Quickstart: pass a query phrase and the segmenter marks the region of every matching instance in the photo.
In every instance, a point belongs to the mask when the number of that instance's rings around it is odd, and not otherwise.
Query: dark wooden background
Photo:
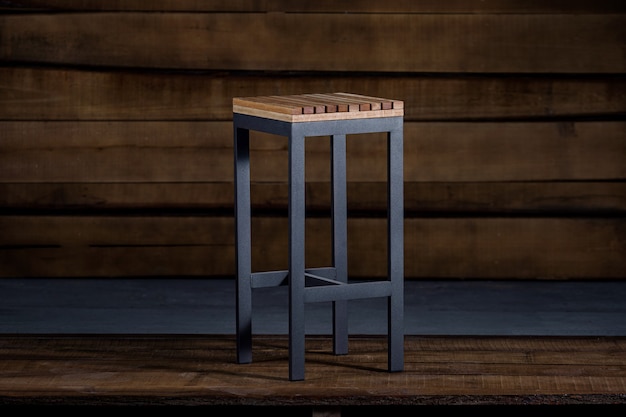
[[[342,91],[405,100],[405,269],[407,279],[626,279],[626,3],[620,0],[495,1],[367,1],[119,0],[0,1],[0,277],[97,277],[186,276],[229,277],[234,273],[232,97]],[[379,134],[348,138],[349,266],[351,277],[372,278],[385,276],[385,142]],[[286,268],[286,139],[255,133],[252,138],[253,260],[255,269]],[[328,138],[307,139],[307,265],[318,266],[330,262],[329,175]]]

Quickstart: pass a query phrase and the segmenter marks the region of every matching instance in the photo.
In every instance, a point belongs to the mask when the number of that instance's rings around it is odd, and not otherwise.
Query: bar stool
[[[305,344],[305,303],[333,301],[333,351],[335,355],[348,354],[347,300],[386,297],[388,306],[388,370],[393,373],[404,369],[403,288],[404,273],[403,246],[403,125],[404,107],[402,101],[344,93],[233,98],[235,193],[236,271],[236,329],[237,363],[248,363],[252,361],[252,289],[288,284],[289,290],[289,380],[304,380]],[[346,138],[348,134],[387,132],[388,207],[387,212],[387,280],[348,283],[347,257]],[[288,219],[289,225],[288,270],[253,272],[251,268],[251,228],[249,131],[258,131],[288,137],[289,175]],[[331,136],[331,175],[332,265],[312,268],[305,268],[305,137]]]

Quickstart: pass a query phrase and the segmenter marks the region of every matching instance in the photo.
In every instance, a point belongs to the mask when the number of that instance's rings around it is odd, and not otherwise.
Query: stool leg
[[[332,194],[331,198],[332,214],[332,255],[333,263],[336,273],[336,280],[348,283],[347,268],[347,208],[346,185],[346,135],[332,135],[331,140],[331,174]],[[333,301],[333,350],[335,355],[348,354],[348,304],[346,300]]]
[[[305,342],[305,319],[304,315],[305,307],[304,295],[305,289],[305,278],[304,274],[305,268],[305,137],[296,127],[292,127],[289,139],[289,269],[289,380],[304,380]]]
[[[249,130],[234,127],[235,175],[235,216],[236,238],[236,326],[237,363],[250,363],[252,359],[252,332],[251,267],[251,235],[250,180],[249,139]]]
[[[388,317],[389,371],[402,371],[404,366],[404,267],[404,231],[403,176],[403,139],[402,126],[396,130],[389,132],[388,137],[388,262],[388,274],[392,288],[391,295],[388,299]]]

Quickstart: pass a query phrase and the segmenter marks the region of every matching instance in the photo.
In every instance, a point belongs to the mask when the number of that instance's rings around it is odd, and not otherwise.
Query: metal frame
[[[404,328],[403,309],[404,253],[403,154],[403,117],[389,117],[303,122],[290,122],[234,113],[235,211],[236,246],[236,338],[238,363],[250,363],[252,359],[252,288],[282,285],[286,281],[289,286],[289,380],[304,380],[305,342],[305,323],[304,316],[305,302],[333,301],[333,350],[335,354],[348,354],[347,300],[380,297],[386,297],[388,301],[388,368],[390,372],[402,371],[404,367]],[[387,195],[388,275],[387,280],[348,284],[347,265],[346,134],[387,132],[387,159],[388,191]],[[287,137],[289,153],[289,265],[287,271],[252,272],[251,265],[250,144],[250,130],[269,133]],[[331,136],[332,228],[332,267],[305,269],[305,138],[314,136]]]

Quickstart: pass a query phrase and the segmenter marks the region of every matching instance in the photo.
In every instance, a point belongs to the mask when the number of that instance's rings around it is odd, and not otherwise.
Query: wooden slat
[[[305,122],[330,121],[390,117],[399,117],[403,116],[403,110],[388,110],[366,111],[331,112],[329,113],[316,114],[312,105],[309,112],[296,115],[290,115],[283,112],[275,113],[250,107],[246,107],[234,105],[233,112],[253,116],[288,122]],[[355,107],[361,105],[354,105]]]
[[[0,277],[169,276],[231,276],[234,272],[234,226],[232,217],[118,216],[0,216]],[[432,278],[469,279],[624,279],[626,270],[624,224],[623,218],[409,218],[405,219],[405,274],[407,279]],[[354,278],[386,277],[386,220],[374,218],[353,218],[348,220],[349,274]],[[285,217],[254,217],[252,229],[252,256],[254,269],[259,271],[287,269],[288,222]],[[307,267],[330,266],[330,218],[308,218],[307,223]]]
[[[626,182],[617,182],[405,182],[404,188],[406,216],[445,214],[467,215],[489,214],[582,215],[618,215],[626,212]],[[0,208],[6,212],[40,214],[85,210],[89,213],[102,212],[130,211],[152,213],[156,211],[213,213],[217,210],[230,212],[233,208],[234,196],[234,186],[231,182],[200,183],[20,183],[0,184]],[[353,212],[372,215],[383,215],[387,208],[386,196],[387,187],[385,182],[349,182],[347,187],[349,215],[354,216]],[[255,212],[285,214],[288,200],[288,188],[286,183],[253,183],[251,187],[252,207]],[[306,186],[307,209],[320,214],[327,214],[330,206],[330,184],[326,182],[309,182]]]
[[[324,100],[328,100],[334,103],[341,104],[346,104],[348,112],[361,111],[366,111],[372,109],[369,102],[365,104],[362,99],[355,99],[348,97],[343,97],[338,95],[322,94],[315,94],[315,96]],[[378,109],[373,109],[374,110],[380,110]]]
[[[619,215],[626,212],[626,183],[622,182],[406,182],[404,187],[406,216],[433,215],[523,214],[546,215]],[[165,183],[0,183],[0,207],[4,212],[40,214],[84,210],[88,213],[126,211],[154,213],[155,211],[213,213],[217,210],[232,212],[234,200],[234,187],[231,182]],[[387,185],[382,182],[348,182],[347,187],[349,215],[383,215],[387,208]],[[264,183],[252,183],[251,189],[252,207],[255,212],[285,214],[288,200],[288,188],[286,183]],[[307,209],[322,215],[329,213],[331,191],[329,182],[308,182],[306,186]]]
[[[241,114],[289,122],[311,122],[337,120],[345,120],[371,118],[394,117],[404,116],[403,110],[404,106],[402,100],[380,99],[348,93],[327,93],[323,94],[312,94],[250,97],[233,97],[233,113]]]
[[[233,97],[233,106],[242,105],[254,106],[256,109],[276,113],[280,113],[288,115],[296,115],[305,113],[313,113],[315,109],[304,109],[300,106],[290,103],[284,103],[284,100],[273,100],[268,96],[259,96],[257,97],[250,97],[245,101],[241,98]]]
[[[284,95],[282,96],[264,96],[256,99],[266,100],[271,103],[289,108],[298,108],[300,111],[294,114],[304,114],[325,113],[325,106],[317,106],[309,100],[305,101],[300,97],[296,95]],[[256,107],[254,102],[255,98],[233,98],[233,103],[243,107]],[[264,110],[264,108],[260,107],[258,108]]]
[[[533,119],[576,118],[616,118],[623,116],[626,100],[626,79],[620,76],[550,77],[465,77],[408,75],[388,76],[338,74],[328,75],[270,74],[262,75],[219,73],[166,73],[134,71],[84,71],[73,69],[27,68],[22,67],[0,67],[0,120],[230,120],[232,116],[232,98],[284,94],[300,94],[329,91],[345,91],[379,97],[392,97],[405,102],[405,121],[427,120]]]
[[[119,67],[232,70],[416,72],[523,73],[623,73],[626,69],[626,58],[623,54],[626,25],[626,14],[585,15],[555,14],[417,14],[305,13],[72,13],[0,15],[0,61],[22,63]]]
[[[7,335],[0,338],[0,403],[19,405],[135,405],[139,400],[145,404],[182,405],[328,406],[451,405],[548,405],[555,406],[589,404],[624,405],[623,393],[626,389],[626,343],[622,337],[428,337],[410,336],[405,339],[405,368],[403,372],[391,373],[386,372],[387,346],[385,337],[351,337],[350,355],[332,356],[332,339],[326,336],[308,337],[305,363],[306,380],[296,383],[288,381],[288,340],[286,336],[256,335],[253,340],[253,363],[244,365],[235,363],[235,336],[49,335]]]
[[[96,182],[148,182],[152,183],[169,182],[198,182],[233,181],[232,123],[220,122],[214,124],[203,122],[66,122],[50,123],[35,121],[20,123],[0,123],[3,129],[3,140],[0,144],[0,182],[53,182],[62,181],[91,183]]]
[[[393,108],[404,108],[404,102],[398,101],[382,98],[378,98],[360,95],[358,95],[359,99],[363,100],[364,99],[368,101],[372,106],[372,110],[382,109],[387,110]],[[351,93],[338,93],[337,95],[343,96],[347,98],[351,98],[357,95]]]
[[[0,145],[0,183],[82,182],[89,183],[233,182],[232,122],[25,122],[0,122],[3,135]],[[405,182],[432,182],[579,181],[624,180],[626,176],[626,123],[618,122],[421,123],[407,122],[404,126]],[[348,182],[386,182],[386,135],[350,135],[347,140]],[[251,158],[253,182],[286,182],[288,157],[286,138],[252,131]],[[311,138],[307,143],[307,180],[314,182],[330,181],[329,138]]]
[[[600,0],[592,2],[585,0],[553,0],[548,2],[541,0],[483,0],[479,2],[468,2],[464,0],[450,0],[443,2],[436,0],[428,0],[416,2],[412,0],[361,0],[357,2],[351,2],[331,0],[317,0],[313,2],[295,2],[291,0],[267,0],[263,1],[245,0],[217,0],[212,1],[182,0],[91,0],[87,2],[83,0],[21,0],[17,2],[7,2],[0,5],[0,10],[36,11],[40,10],[109,11],[226,12],[336,12],[383,13],[543,13],[589,13],[593,14],[624,13],[624,3],[620,0]]]
[[[324,112],[329,113],[340,111],[347,111],[348,109],[346,105],[334,103],[329,103],[323,98],[325,97],[315,94],[305,94],[301,96],[305,96],[307,100],[317,105],[323,106]]]
[[[93,213],[94,211],[129,210],[153,212],[157,210],[178,210],[215,212],[214,210],[232,210],[234,202],[234,186],[232,182],[129,182],[97,183],[0,183],[0,208],[10,212],[27,211],[35,214],[55,210],[59,211],[84,210]],[[286,195],[281,191],[284,187],[280,184],[269,184],[259,185],[255,184],[253,188],[255,197],[254,206],[278,209],[283,207]],[[324,187],[324,185],[317,183],[312,189]],[[317,200],[322,201],[321,195]]]

